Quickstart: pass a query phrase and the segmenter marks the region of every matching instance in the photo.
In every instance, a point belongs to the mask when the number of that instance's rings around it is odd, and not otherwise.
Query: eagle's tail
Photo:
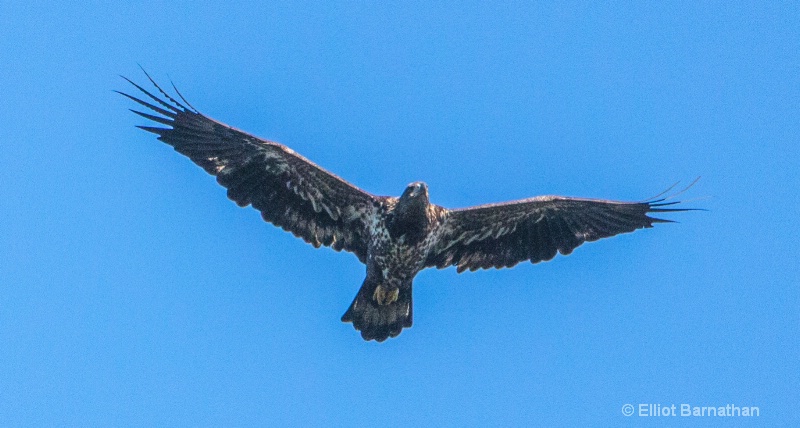
[[[396,337],[404,327],[412,327],[412,288],[410,283],[403,287],[390,289],[381,286],[380,282],[367,278],[347,311],[342,317],[342,322],[352,322],[355,329],[359,331],[364,340],[374,340],[381,342],[390,337]]]

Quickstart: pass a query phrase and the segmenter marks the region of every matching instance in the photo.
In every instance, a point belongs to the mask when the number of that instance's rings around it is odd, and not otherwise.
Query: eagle
[[[138,115],[163,126],[140,126],[214,176],[219,184],[227,189],[227,196],[240,207],[251,206],[260,212],[263,219],[291,233],[316,247],[324,246],[353,253],[366,267],[366,278],[341,320],[352,324],[365,340],[383,341],[399,335],[403,328],[411,327],[413,318],[412,287],[414,278],[422,269],[455,267],[458,271],[511,267],[525,261],[536,263],[553,259],[558,252],[565,256],[584,243],[672,221],[653,217],[647,214],[689,210],[670,206],[681,203],[661,194],[640,203],[556,196],[546,196],[459,209],[448,209],[430,202],[428,187],[423,181],[408,184],[399,197],[373,195],[327,171],[284,145],[257,137],[205,116],[192,106],[172,84],[173,89],[180,101],[163,89],[145,72],[160,96],[123,77],[140,92],[139,97],[115,91],[151,111],[130,110]]]

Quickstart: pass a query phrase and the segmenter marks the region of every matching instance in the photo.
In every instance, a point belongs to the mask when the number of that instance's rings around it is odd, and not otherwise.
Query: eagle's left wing
[[[456,266],[458,271],[510,267],[527,260],[533,263],[550,260],[559,252],[565,255],[569,254],[582,243],[650,227],[655,223],[671,221],[650,217],[646,214],[653,212],[684,211],[684,209],[663,208],[679,202],[666,202],[662,199],[636,203],[554,196],[542,196],[523,200],[447,211],[444,220],[436,232],[435,242],[426,260],[426,266],[441,268]]]
[[[216,177],[218,182],[228,190],[228,197],[242,207],[251,205],[261,212],[263,219],[288,231],[317,247],[321,245],[330,246],[337,251],[344,250],[354,253],[362,262],[366,261],[369,242],[369,228],[372,217],[386,198],[371,195],[316,165],[283,145],[256,137],[209,118],[198,112],[184,99],[185,105],[172,98],[150,79],[166,100],[159,98],[131,81],[126,79],[145,94],[152,103],[121,92],[121,94],[159,114],[155,115],[133,110],[137,114],[168,127],[139,126],[145,130],[157,134],[160,139]]]

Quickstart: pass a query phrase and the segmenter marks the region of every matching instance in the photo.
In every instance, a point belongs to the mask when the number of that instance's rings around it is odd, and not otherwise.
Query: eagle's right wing
[[[636,203],[554,196],[542,196],[524,200],[447,211],[445,218],[437,232],[436,242],[426,260],[426,266],[441,268],[456,266],[458,271],[510,267],[524,261],[535,263],[552,259],[558,251],[566,256],[582,243],[650,227],[655,223],[671,221],[650,217],[646,214],[653,212],[686,211],[684,209],[664,208],[664,206],[679,203],[660,200]]]
[[[150,79],[166,100],[157,97],[131,81],[126,79],[158,105],[153,104],[127,94],[121,94],[159,114],[159,116],[132,110],[140,115],[170,128],[139,126],[144,130],[157,134],[159,139],[186,156],[209,173],[216,176],[219,183],[228,189],[227,196],[241,207],[251,205],[261,212],[263,219],[288,231],[317,247],[321,245],[330,246],[338,251],[343,250],[353,252],[362,262],[366,261],[370,222],[384,198],[374,196],[361,190],[331,173],[326,171],[283,145],[258,138],[206,117],[195,110],[186,101],[187,107],[171,97]]]

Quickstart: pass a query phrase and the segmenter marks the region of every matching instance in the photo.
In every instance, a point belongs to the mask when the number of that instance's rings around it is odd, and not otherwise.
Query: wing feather
[[[648,216],[647,213],[685,211],[691,209],[663,208],[678,202],[666,202],[662,199],[643,202],[625,202],[552,196],[543,196],[524,200],[446,211],[445,219],[435,232],[435,242],[426,258],[426,266],[441,268],[456,266],[458,271],[510,267],[527,260],[533,263],[550,260],[558,254],[568,255],[584,242],[593,241],[642,228],[652,227],[654,223],[671,221]]]
[[[255,137],[207,117],[195,110],[179,93],[179,97],[190,107],[186,107],[167,94],[147,75],[149,79],[166,99],[162,99],[126,78],[129,82],[157,105],[125,93],[119,93],[159,115],[132,110],[136,114],[167,127],[138,126],[142,129],[157,134],[159,139],[190,159],[216,178],[218,183],[227,189],[227,196],[241,207],[251,205],[261,213],[263,219],[288,231],[317,247],[324,245],[354,253],[362,262],[366,261],[370,220],[385,198],[369,194],[316,165],[283,145]]]

